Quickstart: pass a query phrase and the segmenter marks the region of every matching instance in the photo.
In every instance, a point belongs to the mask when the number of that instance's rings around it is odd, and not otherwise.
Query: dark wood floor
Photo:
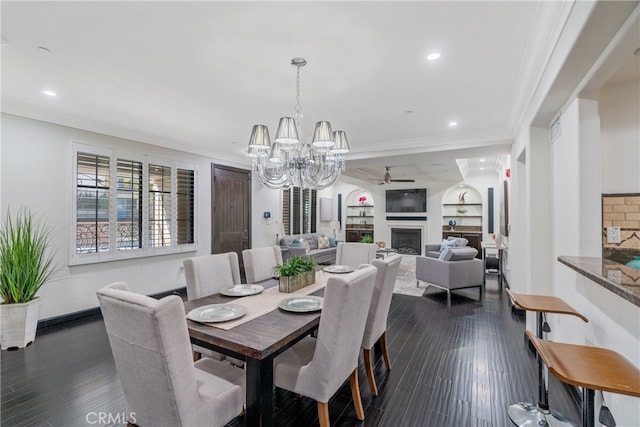
[[[535,357],[524,343],[524,315],[512,312],[506,294],[499,292],[496,280],[489,278],[482,302],[477,302],[477,290],[462,291],[452,296],[452,307],[446,308],[445,293],[432,289],[423,298],[394,294],[389,321],[388,340],[393,367],[387,372],[381,359],[377,359],[376,374],[381,394],[373,399],[362,367],[360,373],[360,386],[366,411],[366,421],[357,422],[347,383],[330,402],[330,415],[333,426],[435,426],[439,427],[490,426],[511,426],[506,409],[512,401],[537,401],[537,368]],[[117,425],[97,422],[97,413],[111,413],[112,421],[127,410],[102,320],[91,319],[53,330],[41,332],[34,343],[26,349],[1,352],[1,426],[60,426]],[[277,389],[275,419],[278,426],[318,425],[315,402]],[[551,407],[576,420],[580,420],[578,404],[570,390],[551,376],[550,389]],[[242,417],[232,421],[231,426],[244,426]]]

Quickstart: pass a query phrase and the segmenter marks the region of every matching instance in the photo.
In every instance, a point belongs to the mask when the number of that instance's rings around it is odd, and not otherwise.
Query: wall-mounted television
[[[409,189],[387,190],[386,189],[385,198],[386,213],[405,213],[416,212],[423,213],[427,212],[427,188],[420,188],[418,189]]]

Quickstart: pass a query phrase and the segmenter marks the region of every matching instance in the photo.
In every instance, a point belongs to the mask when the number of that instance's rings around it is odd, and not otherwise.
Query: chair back
[[[363,264],[370,264],[375,258],[378,247],[376,244],[349,242],[339,242],[337,246],[336,257],[336,264],[350,266],[356,268]]]
[[[382,259],[374,259],[371,264],[377,268],[377,274],[370,307],[364,333],[362,344],[362,348],[367,349],[372,349],[374,345],[386,330],[387,326],[387,319],[394,288],[398,271],[402,260],[402,256],[396,254]]]
[[[246,278],[246,282],[250,284],[273,278],[273,267],[283,263],[282,252],[280,246],[271,246],[267,247],[255,248],[243,250],[242,254],[243,258]]]
[[[135,419],[135,424],[143,426],[176,425],[189,424],[184,422],[189,419],[189,412],[193,410],[192,406],[200,404],[198,397],[195,369],[192,358],[183,302],[180,297],[173,295],[158,300],[142,295],[130,292],[126,283],[118,282],[100,289],[97,293],[109,340],[129,411]]]
[[[367,266],[352,273],[340,276],[333,276],[328,279],[325,290],[323,307],[318,332],[317,340],[312,361],[300,371],[299,381],[304,381],[313,392],[317,401],[327,402],[357,367],[360,348],[368,311],[373,293],[373,285],[377,271],[373,266]]]
[[[185,275],[187,292],[187,296],[189,300],[217,293],[221,289],[241,283],[238,255],[234,252],[216,254],[194,257],[183,260]]]

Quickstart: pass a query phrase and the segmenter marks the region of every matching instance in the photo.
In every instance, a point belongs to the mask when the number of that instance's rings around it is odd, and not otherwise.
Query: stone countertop
[[[581,257],[559,256],[558,261],[574,270],[633,304],[640,307],[640,270],[629,267],[611,260],[598,257]]]

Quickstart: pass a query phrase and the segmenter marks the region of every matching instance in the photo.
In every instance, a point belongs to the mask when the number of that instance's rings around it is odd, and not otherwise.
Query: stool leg
[[[578,424],[574,422],[562,414],[549,409],[547,379],[548,373],[542,360],[537,354],[538,372],[538,377],[539,381],[538,385],[539,397],[538,404],[519,402],[513,404],[509,406],[508,411],[509,416],[513,423],[520,427],[538,426],[569,427],[578,427]],[[543,314],[540,312],[536,312],[536,327],[537,337],[543,339]]]
[[[594,399],[595,391],[584,387],[582,389],[582,404],[581,411],[582,427],[595,427],[595,415],[594,417],[595,410]]]

